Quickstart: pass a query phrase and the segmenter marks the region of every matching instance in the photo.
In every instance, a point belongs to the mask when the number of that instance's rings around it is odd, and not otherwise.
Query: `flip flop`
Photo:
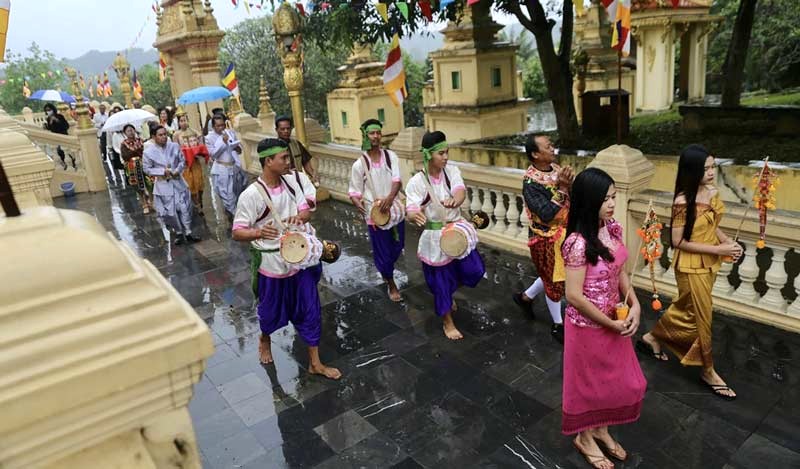
[[[624,457],[620,456],[620,450],[624,450],[618,442],[614,441],[614,448],[609,448],[609,446],[602,440],[595,438],[595,440],[601,448],[606,450],[606,452],[619,461],[624,462],[627,458],[627,452]]]
[[[668,361],[668,355],[662,350],[656,353],[651,345],[642,340],[638,340],[636,344],[636,350],[644,354],[649,356],[658,361],[664,362]]]
[[[583,451],[579,446],[575,440],[573,440],[573,445],[576,449],[594,469],[602,469],[602,466],[598,465],[605,462],[611,464],[612,469],[614,466],[613,462],[607,458],[604,454],[598,455],[594,455]]]
[[[710,388],[714,395],[727,401],[731,401],[735,400],[737,396],[731,396],[720,393],[726,391],[733,391],[733,389],[726,385],[714,385],[707,382],[704,379],[700,378],[701,383]]]

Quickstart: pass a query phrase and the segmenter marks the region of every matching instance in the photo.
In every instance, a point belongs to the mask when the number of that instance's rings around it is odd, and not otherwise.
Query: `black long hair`
[[[686,207],[685,222],[683,234],[683,240],[690,241],[696,217],[696,199],[698,190],[705,174],[705,163],[710,154],[708,150],[703,146],[699,144],[691,144],[682,151],[679,159],[673,200],[682,194],[686,201]],[[671,216],[670,226],[672,226],[673,220]]]
[[[609,262],[613,262],[614,257],[607,247],[603,245],[598,236],[600,225],[600,218],[599,213],[609,189],[614,183],[613,179],[605,172],[597,168],[588,168],[577,175],[573,183],[570,195],[570,205],[567,228],[567,236],[572,233],[579,233],[586,241],[586,259],[591,265],[596,265],[600,257]]]

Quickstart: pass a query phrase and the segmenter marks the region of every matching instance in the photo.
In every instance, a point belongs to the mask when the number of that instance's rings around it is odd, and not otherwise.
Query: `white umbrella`
[[[114,114],[108,118],[101,130],[105,132],[110,132],[121,131],[126,125],[130,124],[139,129],[142,123],[149,121],[158,121],[157,117],[149,112],[142,109],[129,109]]]

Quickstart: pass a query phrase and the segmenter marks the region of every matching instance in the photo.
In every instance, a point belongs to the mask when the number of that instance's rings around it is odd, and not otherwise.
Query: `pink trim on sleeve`
[[[466,188],[464,184],[458,184],[454,186],[453,186],[451,190],[454,191],[461,189],[466,190]]]
[[[352,191],[348,193],[350,197],[358,198],[362,198],[362,193],[354,191]]]
[[[298,205],[298,212],[306,210],[309,210],[309,206],[307,202],[304,202]]]
[[[413,204],[406,206],[406,212],[418,212],[420,211],[420,207],[414,204]]]
[[[241,223],[235,223],[232,227],[232,231],[234,231],[242,229],[249,229],[249,226]]]
[[[399,177],[393,177],[392,180],[393,184],[395,182],[401,182],[401,178]]]

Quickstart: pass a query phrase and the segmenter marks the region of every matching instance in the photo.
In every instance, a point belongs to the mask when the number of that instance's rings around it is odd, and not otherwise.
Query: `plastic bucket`
[[[74,184],[75,183],[70,182],[66,182],[59,185],[62,192],[65,197],[71,197],[75,195]]]

